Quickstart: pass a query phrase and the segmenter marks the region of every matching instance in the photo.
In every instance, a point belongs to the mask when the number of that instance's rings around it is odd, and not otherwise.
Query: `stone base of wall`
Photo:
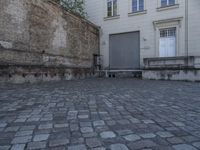
[[[57,68],[52,67],[34,66],[12,66],[0,65],[0,83],[33,83],[47,81],[54,81],[65,80],[82,79],[92,77],[94,76],[93,72],[91,68],[74,68],[56,67]]]
[[[142,74],[143,79],[147,79],[160,80],[168,80],[185,81],[200,81],[200,69],[187,69],[179,70],[173,69],[169,70],[171,69],[163,70],[156,70],[150,69],[152,70],[144,70]]]

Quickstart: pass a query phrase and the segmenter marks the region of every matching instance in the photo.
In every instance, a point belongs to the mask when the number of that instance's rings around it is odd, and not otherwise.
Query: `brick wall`
[[[80,78],[91,75],[91,70],[93,63],[93,54],[99,53],[99,28],[90,22],[63,9],[57,4],[48,0],[0,0],[0,56],[0,82],[32,82],[44,80],[56,80],[65,79]]]

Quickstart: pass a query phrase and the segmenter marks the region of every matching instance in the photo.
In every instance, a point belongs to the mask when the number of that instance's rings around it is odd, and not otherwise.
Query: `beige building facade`
[[[87,15],[88,13],[88,19],[97,25],[101,27],[100,40],[100,51],[103,58],[103,65],[104,69],[136,69],[144,67],[143,59],[145,58],[189,56],[200,56],[200,0],[85,0]],[[130,63],[137,63],[139,60],[139,66],[130,65]],[[135,61],[131,61],[131,59],[138,59]],[[132,35],[137,32],[138,35]],[[135,40],[139,41],[134,44]],[[134,53],[138,58],[134,57]],[[120,62],[125,64],[117,64]],[[119,47],[122,45],[121,50]],[[132,53],[130,49],[133,49]]]

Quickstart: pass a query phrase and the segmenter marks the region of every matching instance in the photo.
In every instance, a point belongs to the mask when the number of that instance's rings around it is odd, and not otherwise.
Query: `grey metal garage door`
[[[140,44],[139,40],[140,36],[139,32],[129,32],[131,33],[114,34],[109,36],[109,51],[110,69],[136,69],[140,68]]]

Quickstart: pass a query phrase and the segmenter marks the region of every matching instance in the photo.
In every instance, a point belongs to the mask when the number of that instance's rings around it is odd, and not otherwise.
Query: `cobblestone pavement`
[[[89,149],[96,150],[135,150],[139,149],[150,150],[200,150],[200,83],[157,81],[146,81],[131,79],[91,79],[89,80],[43,83],[38,84],[8,85],[0,85],[0,150],[46,149],[59,150],[85,150]]]

